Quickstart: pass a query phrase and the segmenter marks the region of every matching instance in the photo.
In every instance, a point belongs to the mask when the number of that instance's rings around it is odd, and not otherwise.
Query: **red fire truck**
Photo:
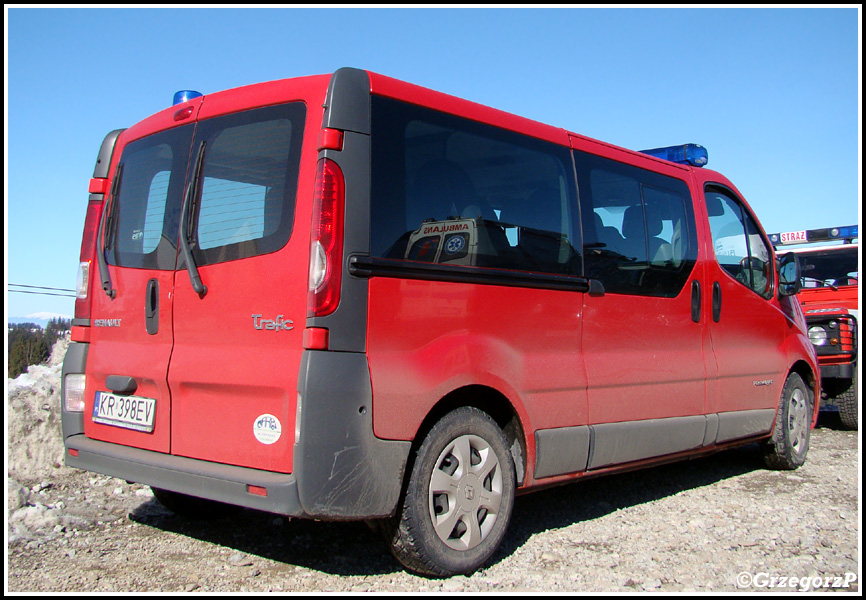
[[[802,287],[799,297],[807,321],[809,336],[817,351],[822,377],[822,403],[837,406],[843,425],[850,429],[858,429],[858,396],[857,381],[859,312],[858,307],[858,225],[772,234],[771,241],[777,247],[790,244],[810,244],[793,250],[801,263]],[[831,245],[821,242],[843,242]]]

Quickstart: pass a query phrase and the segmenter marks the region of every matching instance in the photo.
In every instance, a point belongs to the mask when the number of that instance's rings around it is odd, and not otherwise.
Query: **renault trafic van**
[[[273,81],[212,94],[180,93],[176,104],[104,139],[90,183],[71,344],[63,366],[63,431],[67,465],[150,485],[158,499],[177,512],[198,515],[235,505],[301,518],[371,521],[384,533],[396,558],[410,570],[435,577],[474,571],[488,561],[504,537],[517,493],[760,441],[769,467],[794,470],[806,460],[819,392],[817,361],[796,300],[800,274],[794,256],[778,257],[742,194],[724,176],[704,168],[708,152],[696,144],[636,152],[367,71],[342,68],[331,75]]]

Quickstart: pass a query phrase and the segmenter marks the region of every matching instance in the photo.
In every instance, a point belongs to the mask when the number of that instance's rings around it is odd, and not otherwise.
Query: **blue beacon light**
[[[204,95],[198,91],[190,90],[182,90],[184,91],[179,91],[174,94],[173,105],[175,105],[186,102],[195,98]]]
[[[706,165],[708,161],[708,153],[706,148],[697,144],[692,143],[646,150],[640,152],[645,154],[680,164],[702,167]]]

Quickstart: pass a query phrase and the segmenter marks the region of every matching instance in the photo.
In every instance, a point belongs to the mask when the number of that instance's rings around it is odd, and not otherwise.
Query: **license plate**
[[[153,431],[156,399],[133,396],[124,396],[111,393],[98,391],[96,392],[92,418],[93,422],[149,433]]]

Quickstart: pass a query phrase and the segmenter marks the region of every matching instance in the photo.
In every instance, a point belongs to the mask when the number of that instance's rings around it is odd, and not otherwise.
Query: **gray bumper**
[[[67,449],[66,458],[67,466],[88,470],[155,487],[199,497],[274,513],[292,516],[305,516],[300,504],[295,475],[281,474],[175,456],[89,439],[82,435],[74,435],[65,439]],[[267,497],[249,493],[249,485],[267,489]],[[78,456],[71,455],[69,450],[77,450]]]

